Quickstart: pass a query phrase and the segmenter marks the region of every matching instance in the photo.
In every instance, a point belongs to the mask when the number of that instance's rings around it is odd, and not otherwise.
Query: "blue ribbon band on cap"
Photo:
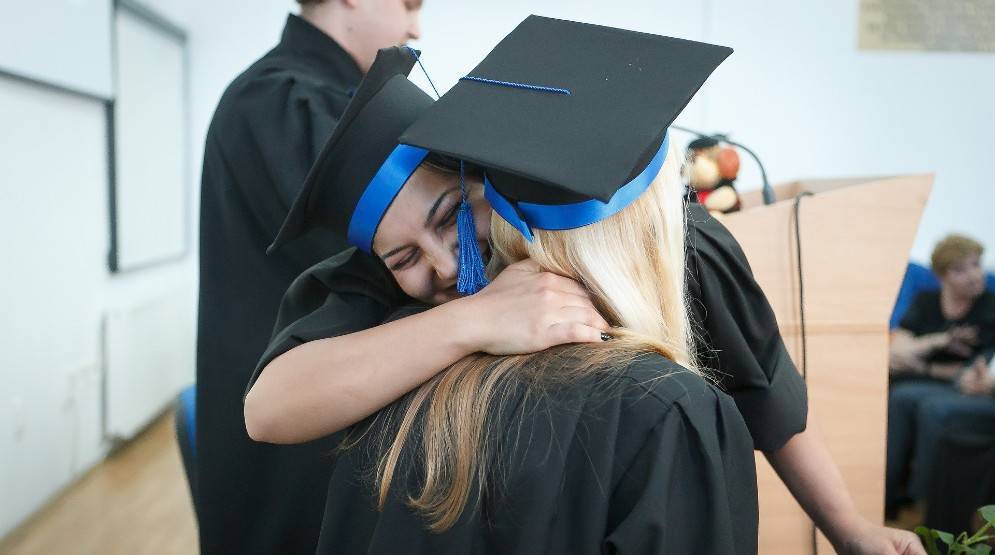
[[[374,235],[385,213],[400,190],[428,154],[429,150],[402,144],[395,148],[380,167],[365,189],[354,210],[348,228],[348,242],[370,254]]]
[[[648,188],[659,172],[665,162],[669,145],[669,131],[657,152],[641,173],[616,191],[607,203],[596,199],[561,205],[549,205],[520,202],[514,203],[503,196],[495,189],[486,175],[484,180],[485,196],[494,210],[506,221],[521,232],[530,243],[533,239],[531,229],[564,230],[582,227],[605,219],[617,213],[632,203]]]

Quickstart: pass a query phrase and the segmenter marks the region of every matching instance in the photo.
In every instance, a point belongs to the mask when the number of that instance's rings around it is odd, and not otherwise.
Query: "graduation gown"
[[[716,376],[722,389],[731,395],[745,420],[757,450],[768,452],[778,450],[791,437],[805,429],[807,414],[807,390],[804,381],[787,353],[772,310],[762,290],[756,282],[744,253],[730,232],[699,204],[689,206],[687,247],[688,295],[693,329],[701,340],[698,345],[700,362]],[[276,356],[307,341],[340,335],[342,329],[351,328],[350,306],[369,296],[385,283],[394,283],[388,275],[371,273],[367,281],[364,268],[376,267],[357,252],[319,263],[303,274],[287,292],[273,339],[258,365],[257,373]],[[365,300],[366,306],[379,304],[381,319],[392,313],[387,295],[375,294],[376,301]],[[393,299],[403,299],[394,284]],[[337,291],[346,282],[349,288]]]
[[[807,387],[785,348],[773,311],[762,290],[755,280],[745,254],[731,233],[700,204],[692,203],[688,207],[687,238],[688,295],[693,329],[697,334],[699,363],[715,372],[722,388],[732,395],[751,432],[756,450],[767,452],[776,451],[793,436],[805,429],[807,416]]]
[[[241,400],[246,381],[268,342],[281,297],[295,277],[317,262],[344,248],[344,241],[329,233],[314,232],[270,257],[265,255],[322,144],[331,133],[363,74],[350,56],[327,35],[293,14],[288,18],[280,43],[233,81],[220,101],[208,131],[205,147],[201,195],[200,284],[197,360],[196,462],[199,490],[195,505],[198,513],[201,553],[301,553],[314,551],[329,469],[318,457],[327,450],[319,444],[282,447],[253,443],[246,434]]]
[[[589,378],[543,390],[546,394],[523,397],[524,387],[519,384],[502,411],[494,411],[491,429],[503,434],[494,476],[503,476],[476,505],[472,496],[456,525],[442,533],[428,532],[423,518],[406,505],[407,494],[415,492],[423,471],[410,457],[418,451],[412,443],[406,445],[392,491],[382,511],[377,511],[370,474],[379,440],[377,434],[365,434],[361,442],[328,464],[334,465],[317,553],[418,554],[556,554],[639,553],[754,554],[757,550],[757,495],[752,440],[732,399],[690,372],[656,354],[644,355],[612,377]]]
[[[700,346],[702,361],[717,372],[721,385],[731,396],[739,415],[729,415],[730,399],[690,377],[669,378],[653,385],[653,399],[662,398],[658,406],[627,412],[621,398],[617,405],[583,405],[573,419],[559,412],[552,426],[535,427],[543,443],[570,446],[560,458],[520,473],[508,499],[516,501],[513,510],[484,514],[471,511],[457,528],[442,536],[423,534],[421,522],[399,501],[393,500],[383,515],[373,512],[369,492],[354,473],[364,465],[356,450],[339,461],[329,455],[325,465],[335,470],[330,483],[319,552],[474,552],[487,544],[499,552],[546,552],[591,550],[601,546],[625,552],[752,552],[756,551],[755,474],[752,456],[743,458],[741,418],[745,419],[752,449],[775,450],[806,426],[807,400],[805,384],[787,354],[772,312],[738,243],[724,227],[701,208],[692,206],[688,216],[688,248],[689,294],[693,326],[709,343]],[[271,359],[305,342],[344,334],[382,322],[404,298],[395,288],[391,294],[377,293],[393,281],[382,266],[353,249],[315,265],[293,283],[284,299],[273,338],[248,386]],[[673,490],[688,460],[702,462],[706,452],[713,462],[687,483],[702,489]],[[657,357],[653,364],[625,369],[629,378],[668,369],[672,363]],[[716,419],[695,424],[684,413],[705,406]],[[722,532],[711,537],[698,537],[695,521]],[[565,393],[566,401],[586,398],[583,389]],[[590,468],[578,463],[593,454],[608,458],[589,461]],[[680,400],[675,397],[677,389],[698,392]],[[626,474],[627,482],[617,474],[618,468],[642,469]],[[652,519],[661,513],[674,516],[670,523]],[[595,496],[607,484],[612,495]],[[716,448],[716,438],[727,438],[723,448]],[[643,455],[637,459],[626,451],[634,448]],[[679,542],[693,540],[700,542],[692,547]],[[549,488],[563,480],[562,491]],[[730,505],[716,500],[720,491]],[[597,434],[581,435],[585,430],[598,430]],[[673,501],[680,506],[660,506]],[[698,521],[681,517],[693,514]]]

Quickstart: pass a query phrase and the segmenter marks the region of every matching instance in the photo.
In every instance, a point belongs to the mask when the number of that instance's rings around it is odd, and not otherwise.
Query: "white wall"
[[[0,75],[0,243],[5,261],[0,277],[1,335],[0,363],[0,499],[0,537],[18,525],[52,497],[103,458],[115,439],[107,428],[108,350],[142,354],[155,345],[170,352],[170,363],[157,366],[160,390],[155,402],[140,407],[135,422],[148,422],[183,383],[194,382],[193,333],[195,328],[196,258],[192,252],[177,261],[123,274],[110,274],[107,259],[110,246],[108,121],[105,102]],[[145,334],[122,342],[107,334],[106,322],[113,316],[126,327],[138,321],[150,329],[169,330],[155,337]],[[114,371],[141,374],[147,367],[137,367],[126,358]],[[58,52],[68,47],[50,38],[45,43]],[[191,236],[197,218],[191,217]]]
[[[416,42],[437,86],[444,92],[480,60],[502,36],[530,13],[570,19],[723,44],[736,51],[716,72],[677,122],[706,131],[727,132],[759,153],[773,184],[798,178],[936,172],[936,183],[910,257],[925,262],[935,242],[951,231],[970,234],[995,251],[995,158],[992,154],[995,113],[990,98],[995,87],[995,54],[858,52],[857,47],[857,1],[837,2],[796,1],[748,2],[708,0],[699,3],[664,0],[627,0],[616,2],[563,0],[487,2],[460,2],[456,0],[426,0],[423,11],[423,40]],[[745,190],[759,187],[759,173],[745,156],[738,186]],[[986,254],[985,265],[995,271],[995,255]],[[414,79],[428,88],[420,74]]]
[[[873,52],[857,51],[857,1],[827,2],[781,0],[745,3],[728,0],[711,0],[707,40],[735,47],[736,52],[714,76],[704,127],[730,131],[759,153],[773,182],[803,177],[874,175],[935,171],[936,183],[911,254],[915,260],[926,261],[935,242],[952,230],[968,234],[987,244],[986,267],[995,270],[995,224],[995,159],[993,155],[995,119],[991,93],[995,88],[995,54],[959,53]],[[756,182],[746,173],[744,183]]]
[[[0,3],[0,68],[9,73],[44,81],[100,98],[112,97],[111,23],[113,0],[59,0],[40,2],[6,0]],[[58,44],[53,44],[53,37],[58,37]]]
[[[3,316],[0,320],[0,384],[0,532],[0,536],[102,455],[100,314],[107,269],[107,189],[106,118],[103,103],[47,90],[0,77],[0,169],[3,270],[0,274]]]

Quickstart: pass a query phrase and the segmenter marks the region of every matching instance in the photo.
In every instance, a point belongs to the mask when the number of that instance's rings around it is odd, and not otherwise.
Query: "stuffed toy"
[[[733,148],[720,146],[717,139],[709,137],[702,137],[691,142],[688,146],[690,159],[689,180],[691,186],[696,192],[698,201],[712,214],[726,214],[740,210],[740,199],[734,185],[739,169],[739,156]]]

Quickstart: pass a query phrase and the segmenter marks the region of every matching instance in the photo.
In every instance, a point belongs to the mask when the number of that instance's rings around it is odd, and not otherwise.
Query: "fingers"
[[[603,331],[601,329],[576,322],[559,322],[550,326],[548,330],[548,346],[558,345],[572,343],[594,343],[603,341],[602,336]]]
[[[599,329],[601,331],[607,331],[611,328],[608,323],[593,307],[587,306],[566,306],[561,309],[558,315],[559,322],[576,322],[590,327]]]
[[[973,350],[968,346],[958,342],[954,342],[947,346],[947,351],[962,357],[967,357],[971,355]]]

